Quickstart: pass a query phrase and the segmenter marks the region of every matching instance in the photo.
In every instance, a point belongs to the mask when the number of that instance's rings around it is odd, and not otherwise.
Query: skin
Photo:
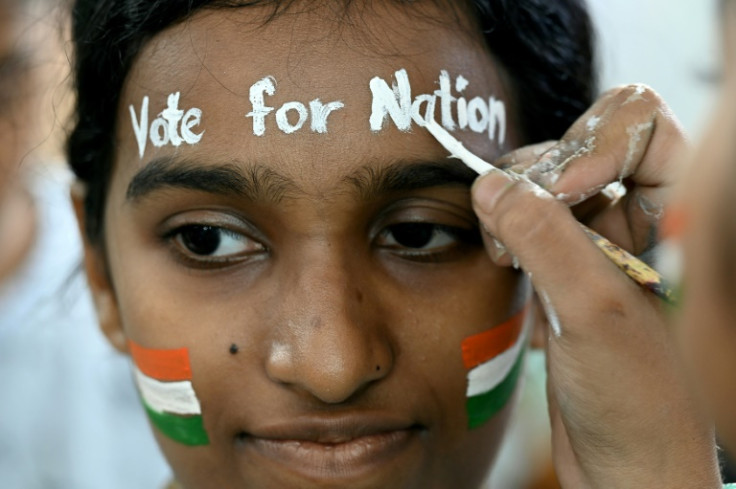
[[[736,448],[736,424],[733,413],[736,402],[736,384],[732,378],[736,367],[736,331],[733,326],[736,322],[736,310],[732,299],[734,271],[723,267],[725,253],[733,254],[732,242],[733,218],[733,198],[730,186],[733,181],[733,163],[736,152],[732,136],[736,123],[736,67],[734,60],[736,45],[736,14],[733,3],[728,2],[725,15],[724,58],[724,76],[718,109],[713,117],[705,138],[693,153],[687,179],[679,194],[679,205],[685,210],[686,224],[683,246],[685,260],[684,283],[687,296],[677,330],[679,345],[694,384],[701,394],[705,407],[716,422],[721,443],[733,453]]]
[[[260,20],[269,11],[256,8],[200,12],[187,22],[159,34],[144,47],[125,85],[118,121],[117,154],[105,211],[104,249],[87,244],[87,269],[104,332],[121,351],[129,338],[149,348],[189,348],[194,382],[211,445],[192,449],[155,434],[182,487],[337,488],[478,488],[492,463],[511,407],[477,430],[468,431],[465,409],[466,372],[460,352],[461,340],[500,324],[521,308],[526,292],[518,271],[494,265],[479,240],[466,242],[440,230],[424,250],[400,245],[389,226],[413,221],[477,232],[469,191],[471,178],[423,129],[401,134],[394,127],[371,135],[369,79],[378,75],[388,80],[402,66],[408,70],[414,94],[435,91],[440,68],[470,79],[469,95],[492,95],[508,101],[499,70],[478,39],[463,26],[431,20],[448,16],[433,6],[413,6],[405,11],[390,4],[362,10],[357,27],[339,23],[328,8],[284,14],[261,27]],[[297,463],[266,456],[253,446],[253,439],[274,427],[313,421],[319,433],[348,422],[368,423],[387,417],[411,428],[409,442],[367,464],[342,463],[319,450],[308,450]],[[275,172],[291,182],[281,195],[208,192],[169,185],[131,200],[125,195],[135,175],[161,156],[204,169],[226,163],[242,174]],[[206,134],[197,146],[150,148],[140,160],[127,107],[151,96],[151,119],[164,107],[167,94],[182,91],[181,108],[202,108]],[[253,137],[247,88],[268,74],[277,78],[277,93],[266,104],[277,108],[287,101],[342,100],[347,108],[330,115],[328,135],[317,135],[305,130],[285,136],[268,116],[265,137]],[[356,186],[354,177],[419,166],[432,161],[466,175],[465,182],[371,193]],[[239,234],[231,261],[213,263],[188,251],[180,229],[194,225],[220,226]],[[520,139],[511,122],[506,149],[490,143],[486,134],[457,133],[468,147],[492,161]],[[74,199],[82,223],[81,194]]]
[[[15,2],[0,1],[0,250],[0,280],[12,274],[23,261],[32,244],[35,233],[35,215],[31,198],[18,176],[18,169],[23,156],[29,149],[28,139],[32,128],[31,112],[29,102],[31,94],[26,91],[29,85],[29,74],[22,62],[25,55],[22,51],[23,44],[18,40],[23,26],[19,13],[20,9]]]
[[[491,236],[505,245],[507,256],[497,257],[498,264],[507,265],[512,254],[531,277],[534,287],[544,299],[539,305],[558,321],[548,332],[547,348],[548,390],[555,467],[563,488],[611,488],[650,487],[720,487],[712,433],[687,382],[668,320],[668,312],[661,301],[637,285],[608,260],[580,229],[578,219],[636,255],[646,251],[658,225],[658,211],[668,200],[679,172],[679,156],[684,153],[685,139],[678,123],[660,97],[648,87],[630,86],[609,91],[574,124],[562,140],[542,147],[522,148],[500,159],[496,164],[527,175],[532,182],[524,183],[497,172],[479,178],[472,190],[474,207],[488,234],[486,242],[492,257]],[[600,193],[602,187],[621,178],[627,186],[627,196],[613,202]],[[540,171],[550,165],[554,170]]]

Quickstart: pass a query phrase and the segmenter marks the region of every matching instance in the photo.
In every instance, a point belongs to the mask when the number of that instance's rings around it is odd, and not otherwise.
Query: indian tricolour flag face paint
[[[190,446],[205,445],[209,444],[209,438],[204,428],[200,404],[192,385],[192,376],[187,348],[165,350],[151,349],[129,342],[129,347],[135,366],[135,379],[146,411],[151,421],[156,428],[174,441]]]
[[[522,370],[527,337],[525,323],[526,311],[524,310],[505,323],[479,334],[466,338],[462,343],[462,351],[465,367],[469,369],[466,406],[468,417],[468,425],[471,430],[482,425],[503,409],[512,397]]]

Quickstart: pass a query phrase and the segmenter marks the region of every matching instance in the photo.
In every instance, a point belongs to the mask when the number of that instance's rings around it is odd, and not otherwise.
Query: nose
[[[280,303],[273,327],[274,335],[266,361],[266,372],[272,381],[307,393],[325,403],[334,404],[346,402],[370,385],[389,375],[393,367],[393,352],[388,332],[380,320],[380,308],[364,282],[358,279],[363,273],[333,258],[310,256],[300,259],[298,265],[287,267],[289,273],[279,274]]]

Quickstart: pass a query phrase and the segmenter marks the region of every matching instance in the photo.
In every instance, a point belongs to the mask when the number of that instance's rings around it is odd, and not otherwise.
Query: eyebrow
[[[287,193],[297,188],[296,184],[290,179],[262,164],[239,164],[235,162],[216,165],[202,165],[193,161],[176,159],[171,157],[163,157],[154,160],[136,174],[129,184],[126,194],[126,200],[135,203],[154,192],[167,188],[180,188],[216,194],[247,198],[253,201],[280,202]]]
[[[304,193],[293,180],[262,164],[244,164],[235,162],[216,165],[203,165],[194,161],[179,159],[167,156],[155,159],[138,172],[129,183],[126,194],[126,201],[136,203],[155,192],[167,188],[179,188],[221,195],[246,198],[254,202],[280,203],[287,195]],[[448,160],[442,162],[419,160],[400,160],[383,167],[368,165],[362,167],[345,177],[343,181],[353,186],[363,200],[372,200],[387,194],[433,187],[457,185],[470,187],[478,175],[458,161]]]
[[[372,200],[381,195],[403,191],[408,191],[440,186],[460,185],[466,187],[470,187],[478,175],[473,171],[457,160],[448,159],[444,161],[419,161],[403,160],[395,162],[388,166],[379,168],[372,166],[365,166],[344,179],[355,187],[364,200]]]

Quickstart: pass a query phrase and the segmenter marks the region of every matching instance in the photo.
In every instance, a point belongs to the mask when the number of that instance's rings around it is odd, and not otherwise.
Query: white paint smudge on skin
[[[651,130],[653,127],[653,122],[649,121],[649,122],[637,124],[633,126],[628,127],[626,131],[629,136],[629,139],[627,152],[621,172],[619,176],[619,181],[631,175],[631,169],[640,143],[642,139],[642,133]]]
[[[637,193],[637,202],[639,206],[645,215],[649,217],[655,221],[661,220],[664,215],[664,204],[654,202],[641,193]]]
[[[512,255],[512,265],[515,270],[519,270],[521,268],[519,259],[514,255]]]
[[[623,106],[636,101],[646,101],[643,95],[647,89],[646,85],[641,84],[637,84],[634,91],[627,99],[622,105]]]
[[[537,291],[543,306],[548,322],[553,333],[556,338],[560,338],[562,335],[562,327],[557,313],[551,302],[548,294],[543,290],[537,290]]]
[[[560,172],[557,171],[557,165],[555,160],[551,158],[541,158],[540,160],[525,171],[525,175],[531,180],[538,183],[546,188],[550,187],[556,183],[560,176]]]
[[[608,184],[602,184],[589,189],[588,191],[577,194],[560,193],[556,195],[557,200],[566,202],[568,206],[574,206],[579,204],[587,200],[593,196],[597,194],[606,188]]]
[[[586,127],[588,131],[594,131],[597,127],[600,122],[601,118],[597,116],[591,116],[588,120],[586,124]]]
[[[557,168],[555,171],[561,174],[572,162],[585,155],[592,154],[596,148],[596,136],[589,136],[582,145],[578,142],[572,142],[573,147],[577,147],[573,154],[565,159]]]
[[[506,247],[496,238],[492,236],[492,242],[494,246],[493,257],[494,261],[497,261],[508,253]],[[487,235],[491,236],[489,232],[486,229],[485,231]]]

